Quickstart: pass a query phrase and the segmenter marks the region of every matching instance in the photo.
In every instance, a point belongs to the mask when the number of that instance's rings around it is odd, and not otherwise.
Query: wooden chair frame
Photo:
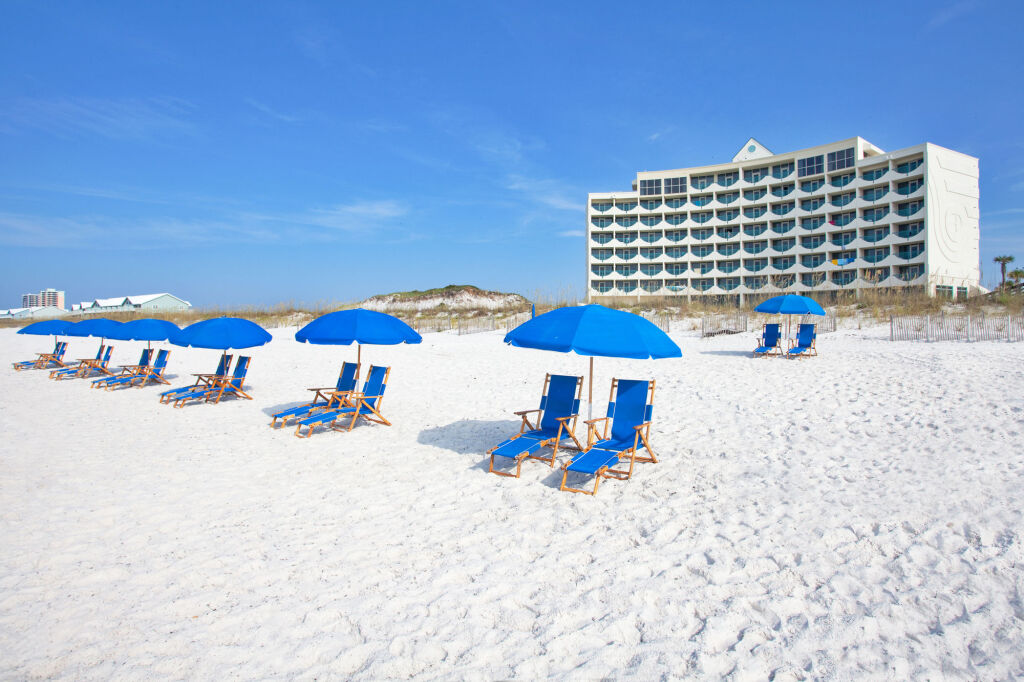
[[[816,342],[817,332],[815,328],[810,344],[805,352],[794,354],[790,354],[789,351],[798,346],[799,337],[796,339],[790,339],[786,353],[786,357],[793,359],[809,356],[817,356],[816,347]]]
[[[634,427],[633,446],[616,453],[621,462],[627,455],[629,459],[629,469],[615,469],[608,466],[602,467],[594,474],[594,486],[593,491],[567,486],[568,468],[574,460],[570,460],[563,465],[563,474],[560,490],[591,495],[596,495],[601,480],[605,478],[620,480],[631,479],[636,463],[658,463],[656,454],[649,444],[649,434],[652,422],[646,421]],[[587,445],[585,452],[589,452],[597,441],[607,439],[611,418],[607,416],[584,421],[588,428]],[[653,405],[656,381],[652,379],[648,381],[647,405]],[[614,402],[619,379],[613,378],[610,392],[609,403]],[[646,457],[637,455],[641,441],[648,453]],[[604,423],[599,437],[597,423]]]
[[[195,374],[191,375],[197,378],[193,385],[181,388],[178,393],[182,395],[202,387],[202,386],[211,387],[215,379],[229,377],[227,374],[222,375],[205,373]],[[172,394],[170,395],[163,395],[159,396],[159,402],[163,404],[170,404],[176,400],[176,396]],[[229,368],[234,355],[224,355],[224,364],[225,368]]]
[[[327,394],[339,402],[339,406],[330,409],[349,408],[353,410],[347,427],[335,425],[340,421],[349,417],[349,413],[339,413],[333,420],[308,425],[306,436],[301,435],[302,424],[297,424],[295,434],[296,436],[310,438],[316,426],[320,425],[338,431],[351,431],[358,419],[362,418],[368,421],[388,426],[393,425],[380,413],[380,406],[383,400],[383,394],[389,379],[391,368],[387,366],[382,386],[382,393],[378,395],[367,395],[359,391],[331,391]],[[375,404],[371,405],[366,401],[376,398]],[[369,414],[361,412],[363,407],[368,410]]]
[[[190,392],[174,400],[174,407],[181,408],[190,400],[202,399],[206,402],[212,402],[217,405],[227,391],[231,393],[250,400],[253,398],[243,390],[246,376],[237,377],[238,367],[237,363],[233,374],[220,376],[214,375],[195,375],[208,382],[206,388],[196,385],[201,390],[207,391],[205,396],[194,395]],[[251,363],[251,357],[240,356],[237,361],[243,361],[246,374]],[[237,387],[232,383],[238,381]]]
[[[54,351],[49,353],[37,353],[37,358],[33,361],[17,362],[12,365],[17,372],[26,369],[43,369],[47,367],[51,364],[57,365],[57,369],[67,367],[63,362],[63,357],[67,347],[67,342],[56,341]]]
[[[777,323],[765,323],[760,338],[759,344],[752,352],[752,357],[756,357],[759,355],[766,357],[773,355],[777,355],[781,356],[783,354],[781,325]],[[766,346],[765,339],[768,324],[775,324],[780,327],[778,337],[775,345],[769,348],[769,350],[762,352],[758,352],[758,348],[764,347]]]
[[[163,383],[161,384],[170,385],[169,381],[163,377],[171,351],[167,351],[164,361],[164,365],[158,368],[155,361],[149,365],[138,366],[134,376],[127,381],[128,385],[140,388],[144,387],[150,382]],[[159,361],[159,353],[164,351],[159,351],[157,357]]]
[[[109,376],[98,379],[91,384],[89,388],[101,388],[109,390],[113,387],[108,383],[112,380],[122,379],[125,377],[138,374],[141,368],[149,365],[135,364],[133,365],[122,365],[118,367],[120,371]],[[151,352],[147,357],[151,357]],[[142,352],[146,353],[148,349]]]
[[[349,406],[348,397],[353,391],[337,391],[337,384],[333,387],[315,387],[305,389],[315,393],[313,398],[308,404],[296,406],[310,408],[306,416],[315,411],[330,409],[335,409],[339,407]],[[299,414],[291,414],[280,417],[282,429],[286,425],[289,419],[298,418]],[[277,421],[279,417],[273,416],[271,424],[272,428],[277,428]],[[355,376],[358,381],[361,366],[357,362]],[[339,382],[344,371],[344,363],[339,374]],[[337,400],[337,405],[333,404]]]
[[[494,469],[495,457],[494,453],[502,444],[497,445],[485,452],[490,457],[489,472],[500,476],[520,478],[522,463],[527,459],[535,459],[548,464],[553,469],[563,437],[563,430],[572,439],[578,451],[584,449],[574,433],[577,424],[578,414],[574,414],[569,416],[556,418],[559,423],[559,428],[555,437],[539,441],[539,448],[552,447],[551,457],[545,457],[539,454],[523,453],[514,458],[515,466],[515,474]],[[543,410],[537,408],[513,412],[521,419],[520,432],[507,440],[516,440],[528,431],[539,430]],[[578,375],[575,400],[580,402],[582,395],[583,377]],[[546,398],[552,374],[546,373],[542,394]],[[536,413],[536,425],[530,422],[529,415]]]

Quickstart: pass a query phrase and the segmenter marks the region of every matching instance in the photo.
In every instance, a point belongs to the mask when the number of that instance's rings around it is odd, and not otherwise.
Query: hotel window
[[[692,253],[695,257],[700,258],[705,258],[713,252],[714,248],[713,246],[694,246],[692,249]]]
[[[654,259],[660,257],[662,254],[662,247],[647,247],[645,248],[640,248],[639,252],[641,258],[648,259]]]
[[[797,161],[798,176],[802,177],[824,173],[824,155],[811,156]]]
[[[780,215],[784,215],[790,212],[795,206],[795,202],[789,201],[791,202],[785,202],[772,205],[771,209],[773,214]]]
[[[669,230],[665,232],[665,238],[670,241],[677,242],[681,241],[685,239],[687,235],[687,231],[684,229],[680,230]]]
[[[888,187],[886,186],[866,189],[862,191],[862,198],[868,201],[875,201],[886,195],[888,192]]]
[[[821,188],[824,184],[824,179],[815,179],[801,182],[801,190],[808,193],[815,192]]]
[[[721,203],[727,204],[731,203],[735,201],[739,198],[739,192],[725,192],[717,194],[717,200]]]
[[[654,216],[645,216],[641,217],[641,222],[646,226],[654,226],[661,222],[661,216],[656,215]]]
[[[899,164],[898,164],[896,168],[897,172],[906,174],[911,172],[915,170],[923,163],[923,159],[917,159]]]
[[[828,153],[827,158],[829,172],[844,169],[854,165],[854,148],[846,149]]]
[[[628,227],[636,224],[638,219],[636,216],[618,216],[615,221],[619,225]]]
[[[645,200],[640,202],[641,207],[646,210],[653,210],[659,207],[661,202],[658,200]]]
[[[668,275],[679,275],[685,273],[687,270],[687,264],[683,263],[674,263],[665,265],[665,270]]]
[[[611,209],[613,205],[611,202],[596,202],[592,204],[592,208],[597,211],[603,212]]]
[[[842,175],[834,177],[830,180],[830,184],[834,187],[843,187],[850,183],[855,177],[855,173],[847,173]]]
[[[709,194],[705,195],[696,195],[691,197],[691,202],[696,206],[701,207],[705,206],[709,204],[713,201],[713,195]]]
[[[654,264],[650,265],[640,265],[640,272],[646,276],[653,276],[657,274],[662,271],[663,267],[661,264]]]
[[[913,180],[901,182],[897,184],[897,192],[902,195],[908,195],[916,191],[923,185],[923,181],[919,178]]]
[[[805,267],[809,267],[811,268],[821,266],[825,261],[825,254],[808,254],[801,256],[801,264]]]
[[[592,283],[592,287],[599,293],[607,293],[612,289],[613,283],[609,281],[596,281]]]
[[[761,168],[744,170],[744,180],[749,183],[753,183],[758,182],[768,176],[770,170],[766,167]]]
[[[889,206],[865,209],[862,214],[863,219],[871,222],[875,222],[886,216],[889,211]]]
[[[597,227],[609,227],[612,223],[612,217],[593,217],[592,220],[592,224]]]
[[[916,200],[914,201],[908,202],[897,205],[897,213],[901,216],[910,216],[919,211],[924,205],[923,200]]]
[[[592,236],[592,240],[597,243],[602,245],[609,243],[612,239],[613,235],[606,233],[593,233]]]
[[[625,201],[616,201],[615,204],[616,208],[625,211],[629,211],[634,209],[638,206],[638,202],[634,200],[632,201],[627,200]]]
[[[786,184],[778,185],[773,188],[771,192],[773,196],[780,197],[785,197],[793,191],[794,187],[794,183],[788,183]]]
[[[691,187],[694,189],[704,189],[710,186],[714,181],[714,175],[706,175],[704,176],[693,176],[691,179]]]
[[[855,197],[855,193],[853,191],[840,194],[832,195],[831,204],[837,207],[841,207],[850,203]]]
[[[678,208],[682,206],[686,203],[685,199],[679,198],[674,199],[669,199],[665,201],[666,206],[670,208]]]
[[[610,275],[613,269],[611,265],[593,265],[592,270],[593,274],[597,276],[604,277]]]
[[[719,185],[725,187],[730,186],[736,183],[738,179],[738,171],[731,171],[733,172],[718,173],[717,180]]]
[[[833,214],[828,222],[832,225],[841,227],[849,224],[856,218],[856,211],[849,211],[849,212],[837,214]]]
[[[825,201],[824,198],[817,197],[811,199],[801,200],[801,206],[802,210],[809,211],[815,211],[824,205]]]
[[[781,179],[788,177],[793,171],[793,162],[788,163],[773,165],[771,169],[772,178]]]
[[[678,246],[676,247],[669,247],[665,249],[665,253],[668,257],[677,259],[685,256],[689,248],[685,246]]]
[[[676,225],[682,224],[686,218],[686,213],[682,213],[678,214],[666,214],[665,219],[669,224]]]
[[[895,227],[897,236],[901,238],[908,238],[918,235],[923,229],[923,222],[919,221],[918,222],[906,223]]]
[[[862,178],[868,182],[872,182],[883,176],[888,171],[887,167],[883,167],[881,168],[867,170],[862,173]]]
[[[661,193],[661,186],[662,182],[661,179],[641,179],[639,182],[641,196],[660,195]]]
[[[740,213],[739,209],[719,209],[717,212],[717,216],[720,221],[727,222],[733,221],[739,217]]]
[[[762,198],[767,194],[767,190],[764,188],[756,188],[758,189],[745,190],[743,194],[744,198],[749,201],[754,201],[758,200]]]
[[[754,219],[758,218],[762,216],[767,212],[767,208],[764,206],[754,206],[754,207],[743,208],[743,213],[747,218]]]
[[[812,249],[817,248],[826,241],[824,235],[814,235],[812,236],[807,236],[801,237],[801,245],[803,248]]]
[[[664,179],[664,194],[678,194],[685,193],[687,188],[686,177],[676,177],[674,178],[668,178]]]
[[[777,221],[773,222],[771,227],[772,231],[778,234],[784,234],[795,228],[795,220],[785,220],[783,221]]]
[[[815,216],[801,219],[801,228],[811,230],[821,227],[825,223],[825,218],[820,216]]]

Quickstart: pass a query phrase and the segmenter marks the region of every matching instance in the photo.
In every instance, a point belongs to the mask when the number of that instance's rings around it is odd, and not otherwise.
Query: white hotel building
[[[759,296],[789,293],[856,291],[866,288],[916,287],[933,295],[960,298],[976,292],[979,285],[979,159],[927,143],[888,153],[858,137],[799,151],[775,155],[752,137],[728,164],[638,173],[631,192],[589,193],[587,208],[587,288],[589,301],[675,296]]]

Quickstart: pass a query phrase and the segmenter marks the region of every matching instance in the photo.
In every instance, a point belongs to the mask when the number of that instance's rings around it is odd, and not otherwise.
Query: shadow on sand
[[[708,350],[706,351],[699,351],[700,354],[705,355],[727,356],[744,357],[751,357],[751,351],[729,350]]]
[[[425,429],[420,432],[417,439],[418,443],[448,450],[458,454],[478,454],[483,458],[486,451],[518,432],[520,422],[505,419],[489,421],[479,420],[461,420],[446,425]],[[488,468],[485,462],[484,469]]]

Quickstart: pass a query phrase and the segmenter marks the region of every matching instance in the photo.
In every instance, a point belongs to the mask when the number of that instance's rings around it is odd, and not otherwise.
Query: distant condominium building
[[[47,288],[37,293],[24,294],[22,297],[22,307],[24,308],[48,306],[60,308],[64,308],[65,292],[56,290],[51,288]]]
[[[118,313],[144,313],[148,312],[161,313],[186,311],[192,307],[189,302],[169,293],[151,294],[114,297],[72,304],[71,309],[72,314],[79,315],[88,315]]]
[[[752,137],[729,163],[672,170],[638,172],[631,192],[589,193],[587,207],[587,288],[589,300],[675,296],[758,296],[771,294],[855,291],[871,288],[913,287],[948,298],[966,297],[979,288],[979,159],[928,143],[888,153],[859,137],[794,152],[775,155]]]

